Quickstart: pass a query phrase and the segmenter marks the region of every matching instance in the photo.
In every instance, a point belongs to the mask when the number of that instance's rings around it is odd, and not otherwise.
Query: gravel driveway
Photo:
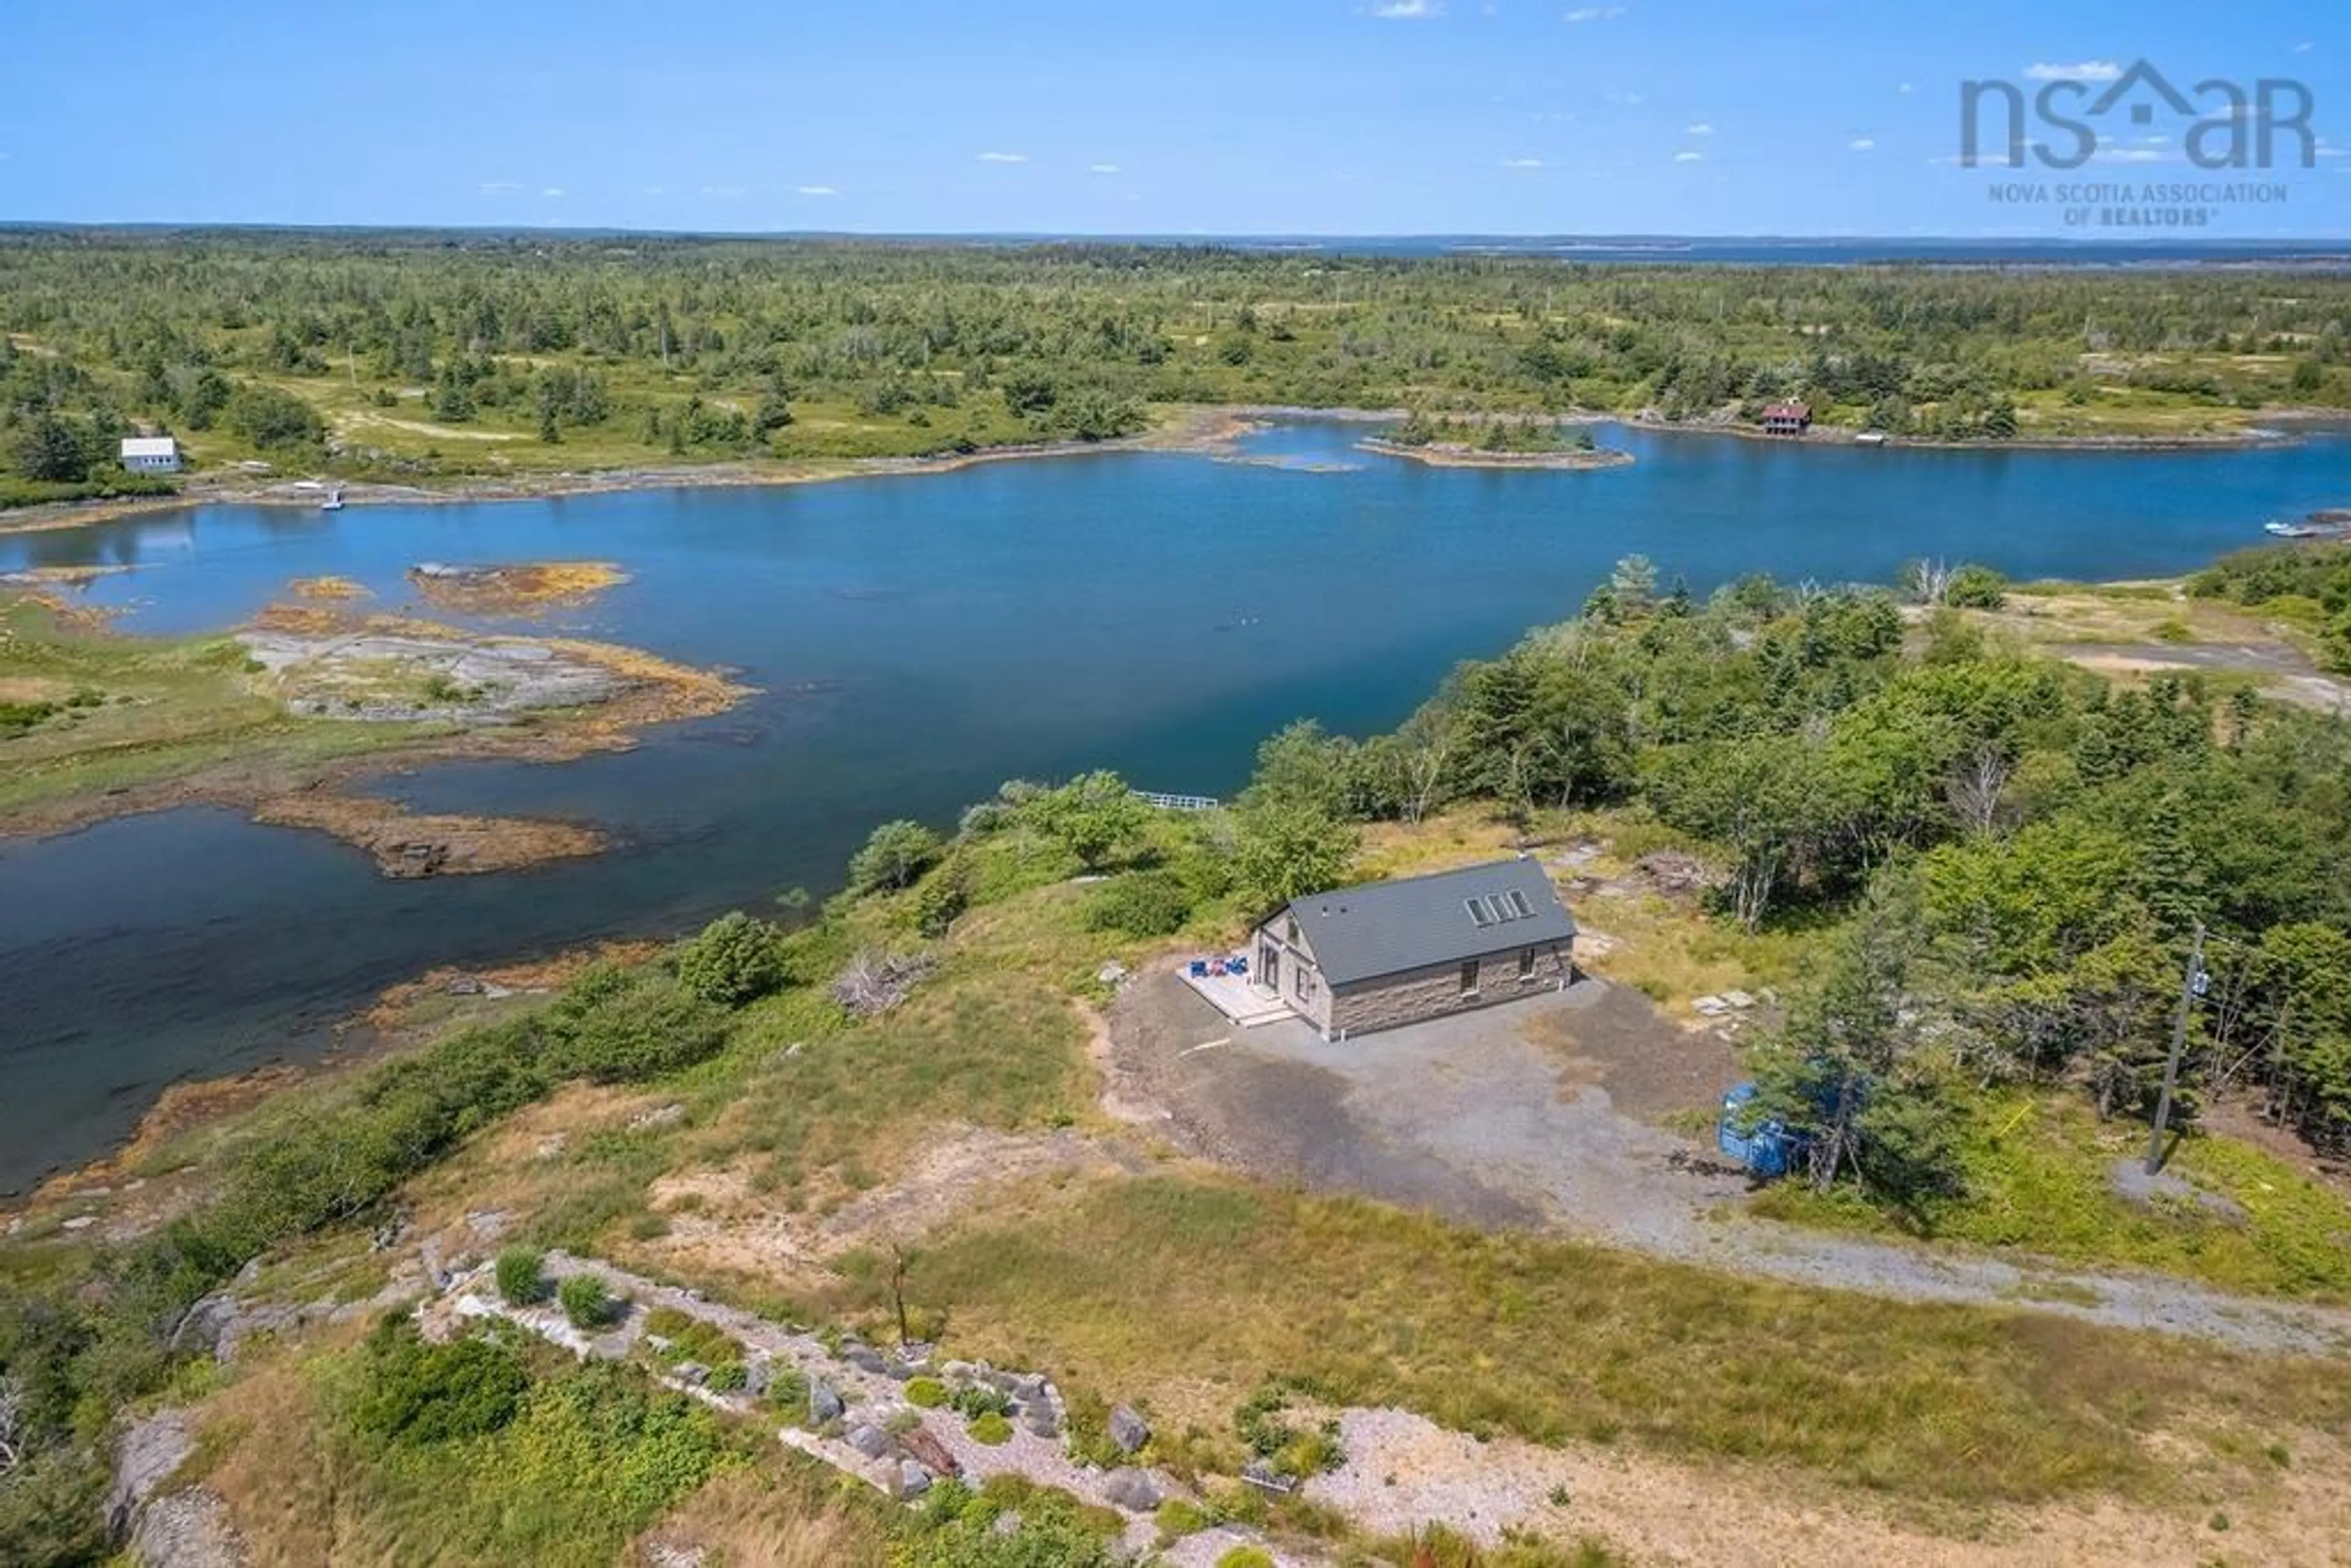
[[[1163,1127],[1191,1152],[1269,1178],[1356,1193],[1485,1228],[1542,1228],[1735,1273],[1907,1300],[1999,1304],[2273,1352],[2351,1354],[2351,1312],[2229,1296],[2169,1278],[2013,1263],[1971,1250],[1937,1249],[1803,1230],[1742,1213],[1751,1186],[1704,1143],[1660,1124],[1677,1110],[1709,1112],[1740,1072],[1726,1041],[1676,1026],[1634,990],[1588,979],[1566,992],[1333,1043],[1295,1020],[1238,1030],[1168,971],[1142,975],[1111,1011],[1110,1092],[1158,1111]]]

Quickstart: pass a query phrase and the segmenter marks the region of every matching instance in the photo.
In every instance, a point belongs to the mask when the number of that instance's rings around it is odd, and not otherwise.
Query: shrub
[[[1241,1545],[1231,1548],[1217,1560],[1216,1568],[1276,1568],[1275,1560],[1264,1550],[1253,1545]]]
[[[1990,610],[2001,609],[2005,602],[2007,581],[2003,574],[1990,567],[1970,564],[1961,566],[1953,573],[1946,592],[1946,602],[1954,607]]]
[[[350,1420],[360,1431],[415,1446],[480,1435],[504,1427],[517,1413],[530,1382],[526,1369],[512,1350],[483,1339],[468,1338],[434,1345],[423,1340],[411,1318],[388,1317],[371,1336],[363,1353],[364,1389],[350,1408]]]
[[[985,1384],[974,1383],[955,1391],[951,1399],[953,1407],[967,1417],[975,1420],[987,1415],[1008,1416],[1012,1407],[1010,1397],[998,1390]]]
[[[1009,1440],[1011,1434],[1011,1427],[1007,1417],[1000,1413],[987,1412],[972,1420],[967,1427],[974,1441],[991,1446],[1000,1445]]]
[[[1185,1499],[1170,1498],[1161,1503],[1154,1517],[1160,1543],[1164,1546],[1207,1528],[1209,1518],[1196,1505]]]
[[[809,1385],[806,1375],[797,1367],[785,1363],[771,1365],[768,1385],[762,1396],[764,1404],[771,1410],[782,1413],[794,1423],[804,1422],[808,1416]]]
[[[737,911],[714,921],[678,949],[676,964],[679,979],[688,992],[704,1001],[724,1007],[738,1007],[779,988],[786,979],[778,927]]]
[[[556,1294],[568,1321],[576,1328],[585,1330],[602,1327],[612,1315],[615,1303],[606,1291],[601,1281],[592,1275],[582,1273],[562,1279]]]
[[[919,935],[935,939],[943,936],[969,904],[971,878],[968,862],[959,855],[951,857],[921,884],[914,901],[914,916]]]
[[[495,1266],[495,1278],[500,1294],[508,1303],[517,1306],[532,1305],[544,1298],[546,1287],[542,1272],[543,1256],[538,1249],[517,1246],[506,1249],[498,1254]]]
[[[851,888],[860,894],[900,890],[911,885],[940,858],[943,847],[937,835],[920,822],[904,819],[886,822],[875,829],[864,846],[852,857],[848,873]]]
[[[946,1403],[948,1396],[945,1385],[935,1377],[918,1376],[908,1381],[904,1387],[904,1396],[908,1403],[921,1408],[935,1408]]]
[[[668,977],[641,971],[624,971],[618,988],[599,984],[590,999],[559,1019],[554,1057],[563,1071],[601,1082],[624,1082],[653,1078],[698,1062],[716,1053],[726,1039],[724,1015]]]
[[[318,413],[301,399],[264,384],[249,383],[238,388],[229,400],[225,420],[231,430],[262,448],[315,445],[324,440],[326,426]]]
[[[1172,935],[1183,926],[1191,915],[1191,896],[1184,883],[1169,872],[1155,871],[1120,875],[1096,891],[1086,910],[1086,922],[1091,930],[1120,932],[1135,937],[1149,938]]]

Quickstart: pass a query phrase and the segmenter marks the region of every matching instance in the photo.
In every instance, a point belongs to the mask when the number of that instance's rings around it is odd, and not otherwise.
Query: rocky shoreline
[[[1596,471],[1629,465],[1637,460],[1632,453],[1613,449],[1598,449],[1523,453],[1489,452],[1456,444],[1444,443],[1413,445],[1368,436],[1353,444],[1359,450],[1439,467],[1564,471]]]
[[[460,504],[676,488],[778,486],[854,478],[949,473],[984,463],[1135,451],[1227,454],[1239,438],[1270,421],[1293,418],[1374,424],[1405,418],[1405,410],[1239,404],[1186,406],[1163,428],[1139,435],[1096,442],[1065,441],[1019,444],[931,456],[822,460],[738,459],[611,469],[454,476],[444,483],[408,484],[358,480],[340,486],[345,506]],[[318,508],[320,497],[313,481],[200,474],[178,495],[43,504],[0,515],[0,533],[71,528],[125,517],[218,504]],[[2215,434],[2020,436],[2008,440],[1888,437],[1886,445],[1953,450],[2061,450],[2130,452],[2252,448],[2296,442],[2302,434],[2273,426],[2351,424],[2351,411],[2291,407],[2247,411],[2254,424]],[[1626,413],[1580,411],[1558,416],[1561,423],[1616,423],[1646,432],[1706,434],[1818,444],[1851,444],[1863,432],[1821,426],[1802,437],[1773,436],[1754,426],[1714,421],[1667,421],[1645,411]],[[1470,454],[1468,461],[1421,458],[1437,465],[1576,468],[1614,466],[1632,455],[1600,463],[1519,461],[1508,454]],[[1411,456],[1412,449],[1383,447],[1384,455]]]
[[[412,813],[393,802],[346,791],[365,777],[424,762],[467,758],[556,763],[632,747],[645,727],[721,714],[752,692],[722,675],[674,664],[634,648],[574,639],[507,637],[393,616],[357,616],[313,605],[273,607],[239,634],[260,687],[297,717],[386,728],[385,744],[322,761],[295,762],[259,748],[181,774],[37,802],[0,815],[0,835],[49,836],[123,816],[203,803],[247,811],[257,821],[326,831],[371,853],[387,877],[488,873],[600,852],[608,840],[591,826],[532,820]]]

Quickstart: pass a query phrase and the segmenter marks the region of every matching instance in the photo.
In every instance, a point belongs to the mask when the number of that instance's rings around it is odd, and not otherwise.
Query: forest
[[[2320,1149],[2351,1151],[2351,725],[2188,675],[2124,685],[1989,639],[1944,601],[1906,616],[1894,592],[1793,588],[1754,577],[1696,602],[1637,557],[1622,563],[1574,621],[1532,633],[1499,659],[1466,664],[1399,732],[1358,742],[1300,725],[1267,744],[1249,801],[1288,817],[1301,842],[1476,800],[1531,825],[1562,809],[1617,808],[1681,837],[1716,865],[1719,916],[1745,927],[1804,933],[1814,956],[1783,1026],[1752,1061],[1764,1089],[1760,1107],[1808,1134],[1820,1185],[1855,1180],[1884,1200],[1916,1207],[1957,1192],[1960,1108],[1999,1086],[2072,1086],[2101,1119],[2152,1116],[2192,943],[2201,930],[2203,972],[2173,1124],[2190,1125],[2207,1096],[2231,1088]],[[2231,558],[2197,580],[2196,591],[2263,604],[2294,594],[2338,601],[2351,550],[2267,549]],[[1912,580],[1995,604],[1998,578],[1979,569]]]
[[[654,462],[921,455],[1044,440],[1099,440],[1135,433],[1174,405],[1271,404],[1409,410],[1426,416],[1645,413],[1666,422],[1750,418],[1769,399],[1804,397],[1823,424],[1949,441],[2206,434],[2239,430],[2257,409],[2351,407],[2351,280],[2325,269],[1635,267],[1495,256],[1384,257],[1338,253],[1081,243],[1014,245],[436,233],[12,230],[0,244],[0,504],[131,488],[108,455],[131,425],[180,434],[202,467],[254,463],[392,478]]]

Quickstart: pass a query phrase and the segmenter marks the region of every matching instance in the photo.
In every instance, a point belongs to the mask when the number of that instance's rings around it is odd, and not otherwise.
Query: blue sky
[[[0,0],[0,220],[536,225],[894,232],[2062,235],[2064,202],[1993,203],[1990,172],[1955,167],[1960,81],[1999,76],[2032,87],[2067,71],[2093,85],[2139,57],[2176,78],[2292,77],[2310,86],[2318,166],[2275,170],[2282,203],[2214,205],[2205,237],[2351,236],[2351,37],[2335,3],[1844,5],[1791,0],[1255,0],[810,4],[627,5],[437,0],[358,6],[283,1]],[[2177,125],[2120,130],[2082,170],[2000,176],[2054,183],[2219,179],[2183,162]]]

